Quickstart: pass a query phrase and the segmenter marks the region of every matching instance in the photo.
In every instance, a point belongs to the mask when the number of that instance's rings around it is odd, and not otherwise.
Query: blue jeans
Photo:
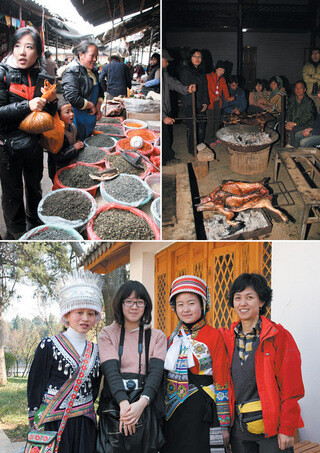
[[[320,135],[310,135],[309,137],[305,137],[302,135],[302,131],[300,131],[295,134],[295,137],[298,147],[314,147],[320,145]]]

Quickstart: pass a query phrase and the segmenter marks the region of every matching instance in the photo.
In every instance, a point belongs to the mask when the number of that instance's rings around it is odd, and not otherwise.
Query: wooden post
[[[149,58],[148,60],[150,64],[151,52],[153,40],[153,36],[154,32],[153,31],[153,26],[151,29],[150,39],[149,54]]]
[[[237,41],[237,73],[241,78],[243,71],[243,34],[242,30],[243,24],[243,0],[238,0],[238,20]]]
[[[194,152],[194,157],[196,160],[197,152],[197,132],[196,113],[196,104],[195,97],[195,93],[193,90],[192,95],[192,106],[193,124],[193,134]]]
[[[280,129],[280,135],[281,139],[280,142],[282,149],[285,145],[285,141],[286,143],[285,137],[286,139],[285,120],[285,116],[286,100],[285,96],[282,96],[281,99],[281,110]]]
[[[58,35],[56,32],[56,61],[58,61]]]

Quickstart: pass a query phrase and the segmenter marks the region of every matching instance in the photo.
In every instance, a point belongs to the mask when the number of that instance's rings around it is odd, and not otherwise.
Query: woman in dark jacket
[[[83,41],[73,50],[79,60],[74,60],[63,74],[62,85],[63,97],[70,102],[73,108],[75,116],[74,123],[77,127],[79,139],[82,141],[90,135],[94,129],[96,121],[100,119],[102,115],[100,108],[103,101],[104,95],[103,89],[100,84],[98,72],[95,66],[98,54],[98,48],[94,42],[87,41]]]
[[[17,29],[12,40],[12,53],[0,65],[0,177],[2,188],[2,208],[7,231],[4,239],[18,239],[28,229],[40,224],[37,214],[37,207],[42,195],[40,184],[43,172],[43,151],[38,142],[38,135],[24,132],[18,129],[21,121],[32,112],[44,110],[54,116],[57,107],[55,91],[47,101],[41,97],[37,93],[38,89],[48,75],[41,67],[42,42],[39,33],[31,27]],[[26,208],[24,204],[24,186],[25,190]]]
[[[184,85],[189,86],[192,84],[196,84],[196,90],[195,94],[197,122],[197,144],[202,143],[205,137],[206,123],[206,116],[205,112],[209,104],[209,99],[207,81],[202,60],[202,55],[201,51],[197,49],[193,49],[189,54],[185,65],[180,74],[180,80]],[[186,119],[187,132],[188,150],[190,154],[194,155],[193,123],[192,119]],[[182,102],[184,106],[186,118],[192,118],[192,94],[181,95]]]

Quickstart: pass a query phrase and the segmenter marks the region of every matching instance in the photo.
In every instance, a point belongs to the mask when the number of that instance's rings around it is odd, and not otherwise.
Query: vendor
[[[145,83],[142,83],[143,87],[142,89],[142,93],[146,95],[149,91],[153,91],[157,93],[160,93],[160,76],[161,72],[160,67],[160,56],[158,53],[154,53],[151,57],[148,75],[147,79]]]
[[[102,117],[101,106],[104,96],[103,90],[99,82],[98,72],[95,66],[98,54],[98,47],[94,42],[86,41],[81,41],[79,45],[73,50],[78,59],[73,61],[63,74],[62,85],[63,97],[70,102],[73,108],[75,116],[74,121],[78,131],[79,139],[82,141],[92,134],[96,121]]]

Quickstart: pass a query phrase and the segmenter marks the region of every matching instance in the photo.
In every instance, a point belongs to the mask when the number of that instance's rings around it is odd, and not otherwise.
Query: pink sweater
[[[114,322],[110,325],[103,328],[99,335],[98,342],[99,352],[101,363],[111,359],[119,359],[118,351],[119,347],[121,328],[119,325]],[[138,373],[138,365],[139,361],[138,346],[139,329],[135,329],[132,331],[125,330],[124,348],[121,360],[121,373],[125,372]],[[157,358],[164,361],[165,359],[167,348],[167,340],[165,335],[162,331],[152,328],[151,329],[151,336],[149,350],[149,360],[152,358]],[[143,343],[142,364],[141,373],[145,375],[145,355],[144,338]]]

